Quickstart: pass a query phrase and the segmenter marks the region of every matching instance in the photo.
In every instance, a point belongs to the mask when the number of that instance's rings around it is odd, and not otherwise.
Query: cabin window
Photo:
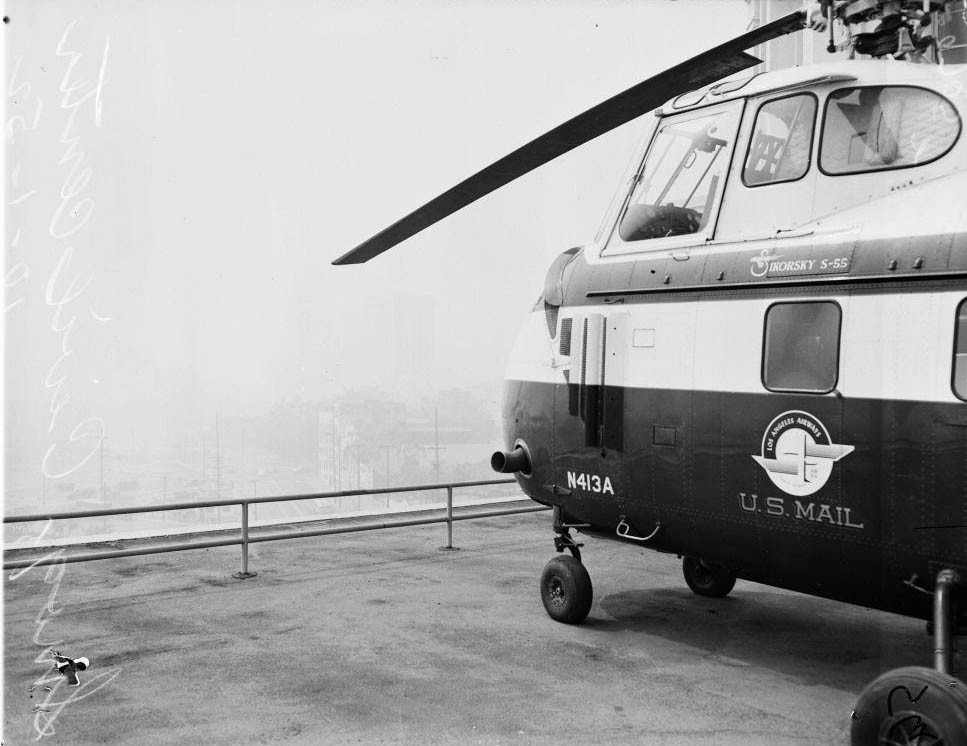
[[[620,222],[618,230],[621,240],[630,242],[696,233],[706,228],[717,197],[721,193],[729,160],[730,147],[737,124],[737,109],[733,108],[687,119],[678,118],[659,128],[648,152],[635,188]]]
[[[835,388],[838,377],[839,338],[841,322],[841,309],[837,303],[829,301],[775,303],[766,311],[762,376],[765,387],[770,390],[821,393],[828,393]]]
[[[758,109],[743,172],[743,184],[751,187],[800,179],[806,174],[809,168],[817,103],[816,97],[810,94],[799,94],[766,102]]]
[[[951,103],[937,93],[926,89],[902,86],[845,88],[830,94],[825,111],[819,158],[820,169],[826,174],[839,175],[917,166],[936,160],[949,151],[957,140],[961,127],[959,116]]]
[[[959,304],[957,311],[954,348],[953,373],[953,392],[961,399],[967,400],[967,299]]]

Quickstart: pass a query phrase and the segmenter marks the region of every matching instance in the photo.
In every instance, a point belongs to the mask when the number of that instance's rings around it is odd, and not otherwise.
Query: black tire
[[[718,598],[726,596],[734,587],[736,580],[736,576],[726,568],[714,563],[707,563],[695,557],[684,557],[683,562],[683,573],[687,584],[694,593],[708,597]]]
[[[925,667],[904,667],[883,674],[866,687],[858,700],[852,717],[851,746],[877,746],[889,744],[943,744],[947,746],[967,746],[967,684],[949,675]]]
[[[563,555],[554,558],[548,562],[542,573],[540,584],[542,602],[549,616],[556,621],[568,624],[579,624],[587,617],[592,604],[593,590],[589,574],[581,562],[569,555]]]

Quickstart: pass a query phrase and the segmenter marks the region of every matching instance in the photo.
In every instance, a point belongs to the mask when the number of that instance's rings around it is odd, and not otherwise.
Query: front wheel
[[[683,572],[686,582],[691,590],[696,594],[708,597],[725,597],[733,588],[736,581],[736,576],[726,568],[715,563],[709,563],[694,557],[684,557],[683,562]]]
[[[548,562],[542,573],[540,584],[542,602],[549,616],[556,621],[568,624],[578,624],[586,618],[592,605],[593,591],[589,575],[584,565],[572,556],[563,555],[554,558]]]
[[[862,691],[852,716],[851,746],[904,746],[916,744],[943,744],[947,746],[967,746],[967,685],[952,676],[925,667],[906,667],[887,672],[876,679]]]

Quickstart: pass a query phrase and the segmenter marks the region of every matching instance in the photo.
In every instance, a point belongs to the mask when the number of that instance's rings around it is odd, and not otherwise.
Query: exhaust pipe
[[[529,455],[526,449],[522,444],[517,444],[512,452],[496,451],[491,458],[491,466],[493,470],[499,473],[513,473],[520,472],[525,475],[531,474],[531,464]]]

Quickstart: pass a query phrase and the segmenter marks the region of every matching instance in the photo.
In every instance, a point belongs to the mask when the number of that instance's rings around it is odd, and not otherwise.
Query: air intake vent
[[[545,318],[549,335],[552,340],[557,332],[557,324],[559,309],[557,306],[553,306],[545,302],[544,304]]]
[[[561,330],[559,351],[561,355],[570,355],[571,337],[573,319],[569,317],[561,320]]]

